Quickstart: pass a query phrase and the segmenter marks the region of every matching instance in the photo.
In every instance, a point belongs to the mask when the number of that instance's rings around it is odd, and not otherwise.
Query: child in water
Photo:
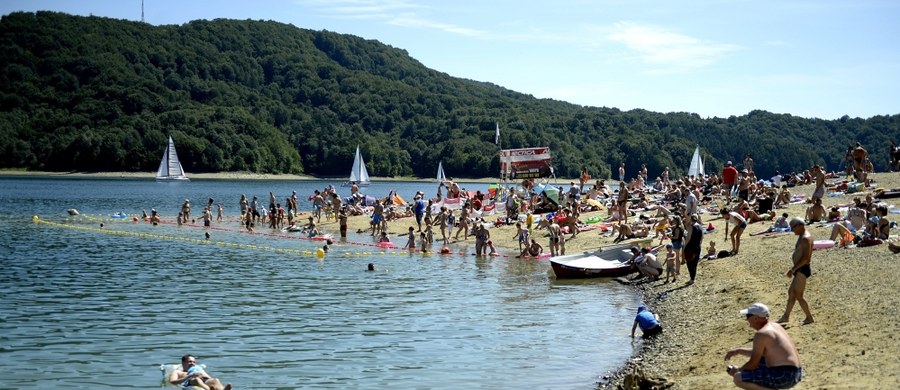
[[[412,250],[415,249],[415,236],[414,227],[410,226],[409,228],[408,237],[408,241],[404,246],[403,248]]]
[[[529,240],[529,229],[523,228],[521,222],[516,222],[516,235],[513,237],[518,239],[520,253],[523,249],[523,246],[528,246]]]
[[[204,378],[202,376],[204,372],[201,366],[193,366],[186,371],[188,378],[182,384],[183,387],[195,386],[202,389],[206,390],[210,390],[210,387],[204,382]]]
[[[489,255],[492,256],[496,256],[500,254],[498,253],[493,245],[492,240],[487,240],[486,245],[488,246],[489,250]]]
[[[424,241],[426,241],[429,246],[433,244],[434,238],[433,230],[432,227],[432,223],[427,223],[425,228],[424,235]],[[427,217],[426,220],[428,219]]]

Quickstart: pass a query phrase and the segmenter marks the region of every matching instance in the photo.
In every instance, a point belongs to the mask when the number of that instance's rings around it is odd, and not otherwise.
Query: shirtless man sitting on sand
[[[728,366],[726,372],[733,377],[733,381],[736,386],[743,389],[787,389],[793,387],[802,380],[803,372],[800,362],[798,351],[792,340],[782,326],[774,322],[769,321],[769,309],[765,304],[755,303],[748,308],[740,311],[745,316],[750,326],[756,330],[753,340],[752,348],[744,348],[740,347],[729,350],[724,357],[725,361],[737,355],[743,355],[749,357],[748,361],[740,367]]]
[[[232,385],[230,384],[223,386],[219,379],[211,377],[201,366],[197,365],[196,357],[189,354],[183,356],[181,360],[181,367],[173,371],[168,379],[171,384],[184,387],[195,386],[210,390],[231,390]]]
[[[807,223],[812,223],[824,221],[828,212],[822,204],[822,198],[816,198],[811,206],[807,208],[806,215],[806,219]]]

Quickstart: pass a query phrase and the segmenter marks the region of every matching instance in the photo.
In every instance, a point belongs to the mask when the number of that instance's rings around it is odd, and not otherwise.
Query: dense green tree
[[[859,142],[868,147],[876,167],[883,168],[888,160],[887,145],[900,137],[900,115],[820,120],[755,110],[743,116],[701,119],[698,115],[580,106],[518,93],[492,84],[456,78],[424,67],[405,51],[362,38],[325,31],[313,31],[270,21],[200,20],[177,26],[153,26],[137,22],[45,12],[4,15],[0,30],[0,167],[64,171],[155,171],[168,135],[174,138],[188,172],[243,171],[344,176],[359,144],[374,176],[414,175],[431,178],[440,160],[452,177],[497,176],[499,169],[498,146],[494,144],[494,129],[499,122],[503,148],[550,146],[558,175],[574,177],[586,166],[595,178],[610,177],[624,161],[630,177],[645,163],[653,177],[667,167],[675,174],[684,174],[695,146],[700,145],[709,171],[718,171],[725,160],[740,161],[745,153],[752,153],[761,175],[798,170],[817,163],[831,170],[840,169],[846,147]]]

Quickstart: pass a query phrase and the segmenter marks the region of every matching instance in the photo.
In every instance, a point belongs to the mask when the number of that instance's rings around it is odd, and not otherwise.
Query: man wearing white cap
[[[767,306],[761,303],[754,303],[746,309],[740,311],[746,318],[751,327],[757,330],[753,338],[752,348],[737,347],[728,351],[725,356],[725,361],[736,355],[743,355],[751,358],[741,367],[729,366],[726,370],[728,375],[732,376],[736,386],[743,389],[790,389],[802,380],[803,372],[796,347],[784,328],[777,323],[769,321],[769,310]]]

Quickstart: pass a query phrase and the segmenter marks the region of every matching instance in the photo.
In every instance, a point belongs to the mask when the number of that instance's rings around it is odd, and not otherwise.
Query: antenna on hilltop
[[[143,24],[144,20],[144,1],[142,0],[141,5],[141,21]]]

